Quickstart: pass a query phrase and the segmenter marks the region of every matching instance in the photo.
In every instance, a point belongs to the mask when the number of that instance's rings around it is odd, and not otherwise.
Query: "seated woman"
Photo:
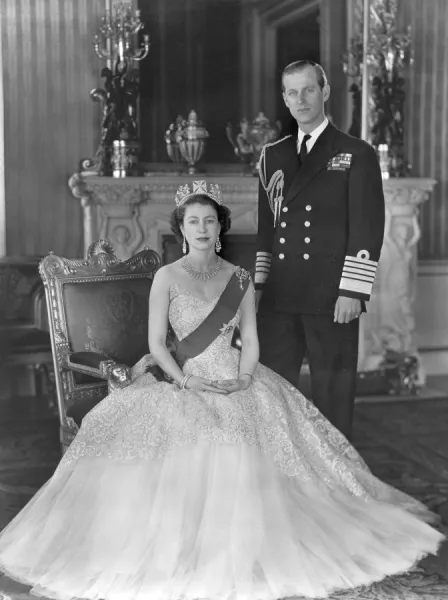
[[[301,393],[275,373],[258,363],[258,346],[253,286],[248,272],[219,258],[220,238],[230,227],[230,220],[219,186],[197,181],[178,189],[172,223],[183,242],[184,257],[158,271],[150,295],[149,324],[151,357],[172,381],[154,378],[148,357],[135,366],[133,384],[109,395],[86,416],[81,428],[53,476],[0,535],[0,568],[11,577],[32,586],[32,593],[60,599],[153,600],[273,600],[290,596],[325,597],[334,591],[353,588],[408,570],[427,553],[435,553],[444,536],[428,524],[435,517],[417,501],[376,479],[352,446]],[[174,356],[166,346],[169,323],[176,334]],[[240,326],[242,351],[231,346],[234,327]]]

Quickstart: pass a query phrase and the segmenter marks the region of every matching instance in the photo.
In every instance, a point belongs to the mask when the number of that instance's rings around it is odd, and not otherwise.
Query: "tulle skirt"
[[[198,443],[175,448],[161,460],[110,461],[106,456],[85,456],[59,470],[0,536],[0,569],[15,579],[32,586],[32,593],[59,599],[86,598],[93,600],[272,600],[291,596],[326,597],[333,591],[367,585],[385,577],[408,570],[427,553],[435,553],[444,536],[422,520],[409,512],[388,502],[366,501],[344,492],[288,477],[277,468],[270,456],[247,444]]]

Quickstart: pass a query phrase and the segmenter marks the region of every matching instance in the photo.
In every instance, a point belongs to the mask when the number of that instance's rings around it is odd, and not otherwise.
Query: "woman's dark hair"
[[[170,222],[171,229],[177,241],[181,244],[183,241],[183,235],[180,227],[184,220],[186,209],[189,205],[197,204],[204,205],[208,205],[214,208],[217,214],[218,220],[221,226],[220,234],[220,238],[231,229],[231,211],[226,207],[217,203],[206,195],[197,195],[192,197],[171,213]]]

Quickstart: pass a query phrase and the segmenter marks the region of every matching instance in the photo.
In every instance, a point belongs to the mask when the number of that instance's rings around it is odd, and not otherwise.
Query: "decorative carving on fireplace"
[[[80,199],[84,212],[84,246],[86,250],[91,243],[99,238],[107,239],[114,245],[118,258],[125,259],[147,246],[163,255],[163,236],[171,234],[170,225],[170,215],[175,206],[174,199],[177,188],[186,181],[195,179],[187,175],[167,174],[155,174],[150,176],[121,179],[92,176],[81,176],[76,174],[68,181],[74,197]],[[232,234],[255,234],[257,230],[257,198],[258,184],[256,179],[250,176],[234,175],[217,175],[209,174],[208,178],[222,187],[225,204],[232,210]]]

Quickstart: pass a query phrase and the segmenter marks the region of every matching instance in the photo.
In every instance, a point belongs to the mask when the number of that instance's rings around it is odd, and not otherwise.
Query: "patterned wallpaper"
[[[444,0],[402,0],[403,18],[411,24],[413,38],[414,60],[409,77],[407,103],[407,147],[408,157],[412,165],[412,175],[423,177],[434,177],[438,182],[434,194],[421,211],[422,238],[420,243],[419,254],[420,259],[435,260],[439,259],[448,260],[448,60],[448,2]]]
[[[100,115],[99,106],[90,100],[89,91],[99,83],[100,61],[96,58],[91,42],[93,33],[104,10],[104,0],[2,0],[2,37],[5,122],[6,251],[8,255],[29,255],[44,254],[51,250],[70,256],[82,256],[82,212],[78,201],[72,197],[67,184],[69,176],[77,170],[80,158],[92,155],[96,147]]]

